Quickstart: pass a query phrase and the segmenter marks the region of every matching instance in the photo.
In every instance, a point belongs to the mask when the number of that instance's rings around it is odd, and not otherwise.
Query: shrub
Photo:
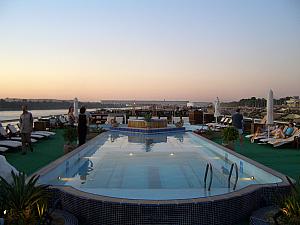
[[[151,122],[152,116],[152,114],[150,113],[146,114],[144,117],[146,122]]]
[[[239,133],[238,132],[234,127],[230,126],[231,127],[226,127],[223,131],[222,135],[223,137],[223,142],[227,144],[235,142],[239,137]]]
[[[70,126],[66,128],[63,135],[64,139],[67,143],[67,144],[71,144],[77,141],[77,129],[74,127],[72,127]]]
[[[299,178],[295,186],[292,181],[288,178],[289,183],[291,184],[292,190],[291,194],[284,198],[283,199],[280,203],[280,211],[277,215],[277,217],[284,223],[282,224],[287,224],[300,225],[300,180]]]
[[[38,176],[32,176],[27,183],[26,181],[26,177],[24,173],[15,174],[14,172],[11,172],[13,180],[12,183],[8,183],[4,178],[0,177],[0,199],[3,201],[1,206],[7,212],[4,216],[5,220],[7,224],[22,225],[33,225],[37,223],[44,215],[47,210],[48,206],[48,200],[50,196],[47,190],[48,186],[46,185],[36,185],[39,178]]]

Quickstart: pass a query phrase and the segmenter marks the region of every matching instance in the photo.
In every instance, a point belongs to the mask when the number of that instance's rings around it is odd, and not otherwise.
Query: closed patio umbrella
[[[220,113],[220,111],[219,113],[220,103],[218,96],[214,104],[214,116],[216,120],[216,124],[217,122],[217,118],[222,115]]]
[[[270,88],[269,94],[268,92],[267,103],[267,119],[266,123],[268,127],[268,138],[270,135],[270,125],[273,125],[274,121],[274,117],[273,96],[273,92]]]

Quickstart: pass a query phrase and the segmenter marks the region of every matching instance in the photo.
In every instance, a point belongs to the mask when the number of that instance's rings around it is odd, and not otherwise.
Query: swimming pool
[[[75,161],[71,159],[60,165],[57,169],[58,171],[53,176],[46,179],[42,177],[42,182],[53,185],[60,185],[71,186],[79,190],[95,194],[113,197],[132,199],[165,200],[176,199],[184,199],[204,197],[223,194],[233,191],[233,188],[228,188],[228,180],[231,167],[235,162],[238,166],[238,179],[236,190],[243,188],[249,185],[255,184],[278,183],[282,180],[226,152],[206,141],[197,137],[192,133],[172,133],[149,135],[134,134],[115,132],[105,134],[97,140],[94,147],[82,152],[79,158]],[[213,169],[207,172],[207,183],[209,183],[212,174],[212,182],[210,190],[204,184],[204,179],[206,172],[206,167],[209,163]],[[233,187],[236,179],[236,174],[234,170],[231,177],[229,186]]]
[[[158,224],[161,218],[153,222],[151,216],[143,217],[149,212],[138,215],[132,207],[136,206],[143,207],[177,207],[182,204],[188,206],[183,211],[195,210],[198,204],[203,204],[198,210],[204,210],[200,208],[209,206],[203,203],[210,203],[211,210],[216,212],[229,210],[224,202],[229,200],[231,208],[242,206],[248,210],[237,212],[231,212],[232,218],[225,222],[220,218],[223,224],[229,224],[248,213],[260,204],[258,195],[262,195],[262,190],[267,190],[271,193],[280,186],[287,187],[287,183],[283,175],[271,170],[207,140],[191,132],[182,132],[147,135],[127,132],[118,132],[114,131],[102,134],[89,143],[40,171],[40,182],[53,185],[58,193],[64,193],[62,198],[66,198],[73,203],[69,205],[70,211],[74,211],[74,200],[69,199],[75,198],[78,205],[96,203],[87,203],[85,199],[92,199],[102,205],[100,210],[104,210],[114,224],[124,223],[124,218],[116,221],[114,214],[108,213],[106,208],[101,204],[106,203],[110,209],[112,204],[120,204],[115,211],[129,214],[134,212],[135,216],[144,218],[146,223],[142,220],[136,224]],[[168,211],[165,216],[175,218],[183,212],[170,216],[173,212]],[[200,224],[205,224],[208,216],[204,214]],[[230,201],[236,201],[236,206],[231,205]],[[249,200],[254,198],[257,200],[249,204]],[[89,213],[84,217],[94,217]],[[217,224],[210,221],[208,224]],[[215,214],[213,218],[217,221]],[[106,216],[101,216],[103,220]]]

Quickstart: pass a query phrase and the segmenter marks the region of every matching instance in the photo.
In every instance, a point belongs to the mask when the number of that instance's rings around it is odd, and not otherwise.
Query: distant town
[[[186,107],[193,107],[198,108],[207,107],[213,104],[212,102],[193,102],[185,100],[177,101],[161,100],[152,100],[154,101],[146,100],[100,100],[97,102],[80,102],[79,101],[80,105],[84,105],[88,108],[94,108],[92,109],[103,108],[122,108],[129,107],[150,106],[157,105],[161,106]],[[21,106],[25,104],[32,110],[62,109],[66,109],[72,105],[74,100],[41,99],[32,99],[10,98],[0,99],[0,111],[19,110]],[[238,101],[226,102],[221,102],[221,107],[248,107],[261,108],[266,107],[266,99],[262,98],[251,97],[247,99],[242,99]],[[290,96],[278,99],[274,99],[274,105],[283,106],[294,108],[300,108],[300,101],[299,96]]]

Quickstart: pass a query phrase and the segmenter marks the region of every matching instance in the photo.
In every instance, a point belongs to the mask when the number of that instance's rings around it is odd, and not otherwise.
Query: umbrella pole
[[[268,138],[270,138],[270,126],[268,124]]]

